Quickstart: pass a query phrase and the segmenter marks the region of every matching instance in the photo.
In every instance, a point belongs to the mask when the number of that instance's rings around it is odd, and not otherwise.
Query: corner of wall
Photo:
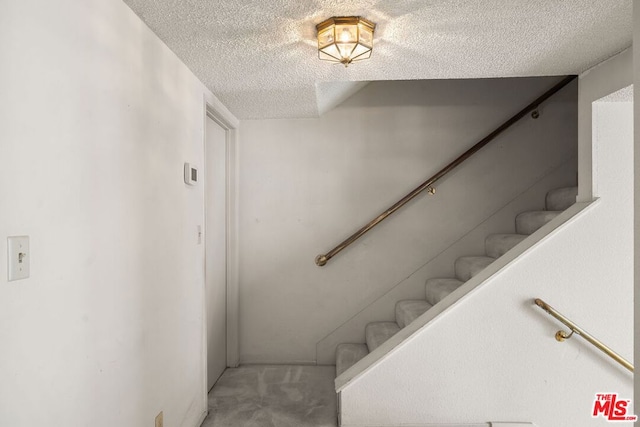
[[[633,39],[633,60],[634,74],[633,78],[634,88],[634,130],[635,134],[634,169],[635,173],[634,190],[634,225],[634,262],[635,306],[635,357],[634,362],[635,366],[639,366],[640,362],[640,149],[636,149],[640,146],[640,2],[634,0],[633,5],[633,26],[634,30]],[[637,403],[640,398],[640,375],[635,375],[635,382],[634,393]],[[636,413],[639,412],[640,405],[636,404]]]
[[[318,113],[321,116],[335,108],[368,85],[370,83],[366,81],[339,81],[335,82],[320,82],[316,83],[316,93]]]
[[[594,143],[592,137],[592,103],[597,100],[618,90],[628,86],[633,83],[633,48],[629,48],[581,73],[579,77],[578,102],[578,180],[579,192],[577,198],[577,202],[587,202],[593,200],[598,195],[597,176],[597,163],[594,159]]]

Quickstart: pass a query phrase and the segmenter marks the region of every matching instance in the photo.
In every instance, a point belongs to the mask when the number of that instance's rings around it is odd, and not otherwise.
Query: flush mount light
[[[373,37],[375,24],[363,18],[351,16],[353,17],[332,17],[322,22],[316,26],[317,32],[319,59],[342,64],[346,66],[353,62],[370,58],[373,46]]]

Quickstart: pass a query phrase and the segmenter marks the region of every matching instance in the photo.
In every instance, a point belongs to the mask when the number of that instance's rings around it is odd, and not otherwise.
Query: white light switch
[[[8,237],[8,281],[13,281],[28,278],[30,270],[30,261],[29,240],[29,236],[14,236],[12,237]]]

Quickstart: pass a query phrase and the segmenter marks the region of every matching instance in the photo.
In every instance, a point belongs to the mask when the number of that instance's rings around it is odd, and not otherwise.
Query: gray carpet
[[[209,414],[201,427],[337,427],[336,395],[334,387],[335,370],[334,366],[264,365],[249,365],[226,370],[209,394]]]

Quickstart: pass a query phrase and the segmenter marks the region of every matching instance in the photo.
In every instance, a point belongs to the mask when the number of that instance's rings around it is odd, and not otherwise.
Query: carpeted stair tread
[[[462,281],[466,281],[473,277],[494,261],[495,258],[484,256],[466,256],[458,258],[455,262],[455,274],[458,279]]]
[[[373,322],[368,324],[365,329],[365,334],[367,346],[370,352],[374,351],[378,347],[394,335],[400,330],[399,326],[394,322]]]
[[[503,255],[512,248],[524,240],[524,239],[529,236],[521,234],[491,234],[485,240],[485,251],[487,256],[495,258],[498,258]]]
[[[576,203],[576,199],[578,192],[578,186],[574,187],[569,187],[556,189],[548,192],[546,196],[546,209],[550,211],[563,211],[567,209],[571,206]]]
[[[519,234],[524,234],[528,235],[533,233],[550,221],[559,215],[562,211],[528,211],[519,214],[516,218],[516,232]]]
[[[340,375],[345,371],[367,355],[369,352],[366,344],[348,343],[338,344],[336,351],[336,376]]]
[[[464,282],[454,278],[431,278],[426,281],[425,287],[426,301],[431,304],[434,305],[441,301],[445,297],[463,284]]]
[[[402,329],[427,311],[433,305],[424,300],[402,300],[397,302],[395,307],[396,323]]]

